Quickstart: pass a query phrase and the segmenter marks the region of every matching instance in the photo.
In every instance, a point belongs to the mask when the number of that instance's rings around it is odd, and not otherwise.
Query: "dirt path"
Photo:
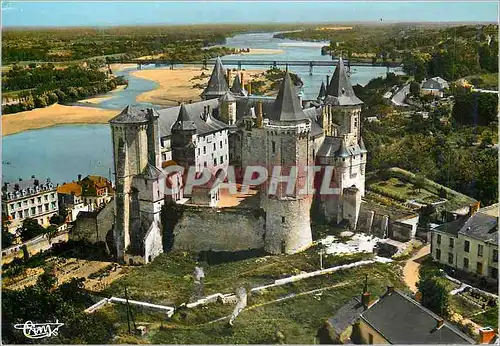
[[[418,260],[430,253],[430,244],[423,247],[412,257],[407,261],[403,270],[404,280],[405,282],[412,291],[413,292],[417,292],[416,284],[419,279],[419,270],[420,264]]]

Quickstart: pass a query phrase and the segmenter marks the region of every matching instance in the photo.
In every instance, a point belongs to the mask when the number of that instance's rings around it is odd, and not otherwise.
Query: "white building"
[[[471,207],[470,213],[451,222],[438,226],[431,231],[431,252],[433,259],[441,263],[467,273],[473,273],[489,279],[498,280],[498,204],[480,209],[474,212],[478,208]]]
[[[2,213],[7,216],[10,222],[8,230],[13,233],[22,223],[27,218],[36,219],[40,225],[45,226],[50,225],[50,218],[54,215],[58,214],[58,200],[56,188],[48,179],[43,182],[33,176],[28,180],[21,179],[17,182],[5,183],[2,189]]]

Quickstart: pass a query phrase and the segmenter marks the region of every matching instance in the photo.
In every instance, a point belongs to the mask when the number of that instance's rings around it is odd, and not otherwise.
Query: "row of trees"
[[[2,107],[3,114],[5,114],[31,110],[35,108],[42,108],[58,102],[72,102],[99,94],[103,94],[111,90],[115,89],[117,85],[123,85],[128,83],[124,77],[116,77],[108,78],[106,74],[94,68],[88,68],[77,66],[70,66],[63,69],[55,68],[53,64],[47,64],[40,66],[33,65],[26,67],[16,65],[2,77],[2,85],[5,91],[9,91],[16,95],[10,96],[15,101]]]
[[[24,336],[23,331],[14,328],[14,324],[23,324],[27,321],[34,321],[34,323],[52,323],[56,321],[63,323],[56,334],[44,340],[45,342],[59,344],[92,344],[109,343],[115,331],[112,321],[104,314],[97,312],[89,314],[82,311],[93,303],[91,296],[84,290],[84,278],[74,278],[70,281],[56,287],[57,279],[53,274],[51,268],[46,268],[44,273],[38,279],[37,283],[33,286],[27,287],[21,290],[2,290],[2,343],[11,344],[40,343],[39,339],[29,339]]]

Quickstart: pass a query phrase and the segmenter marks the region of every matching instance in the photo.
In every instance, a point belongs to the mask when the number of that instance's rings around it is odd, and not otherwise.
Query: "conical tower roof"
[[[348,153],[346,139],[344,136],[341,141],[339,149],[336,151],[335,156],[345,158],[350,156],[349,151]]]
[[[319,93],[318,98],[318,99],[322,98],[326,96],[326,89],[325,84],[322,80],[322,82]]]
[[[366,153],[367,151],[367,149],[366,148],[362,137],[360,137],[359,142],[359,144],[358,142],[361,152],[362,152]]]
[[[206,98],[217,98],[225,94],[229,89],[228,83],[225,77],[225,71],[222,64],[220,57],[216,59],[215,65],[210,78],[207,86],[202,95]]]
[[[300,101],[296,93],[296,90],[291,80],[289,72],[287,71],[284,78],[279,90],[277,97],[274,102],[273,107],[273,111],[270,117],[268,117],[272,120],[281,121],[296,121],[303,120],[307,118],[301,107]]]
[[[127,105],[120,113],[109,121],[110,123],[115,124],[136,124],[149,122],[148,121],[147,113],[148,115],[148,110],[134,108],[129,105]]]
[[[343,58],[339,58],[338,63],[327,89],[327,100],[325,100],[326,103],[343,106],[354,105],[358,105],[363,103],[355,94],[353,90],[352,86],[342,59]]]
[[[196,130],[197,129],[195,124],[187,110],[184,104],[181,104],[178,116],[176,121],[172,126],[172,131],[185,131]]]

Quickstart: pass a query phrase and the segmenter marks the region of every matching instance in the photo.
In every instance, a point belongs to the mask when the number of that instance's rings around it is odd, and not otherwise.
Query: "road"
[[[403,270],[404,280],[413,293],[417,291],[416,285],[419,279],[419,273],[420,263],[416,261],[429,254],[430,252],[430,244],[423,247],[412,257],[407,261]]]

